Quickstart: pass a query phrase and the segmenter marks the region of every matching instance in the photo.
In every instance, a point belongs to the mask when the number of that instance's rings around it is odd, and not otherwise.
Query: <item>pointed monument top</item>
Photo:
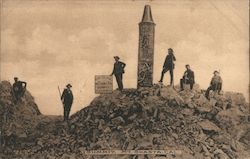
[[[153,20],[152,16],[151,9],[150,5],[145,5],[144,9],[143,18],[142,16],[142,21],[140,22],[145,22],[154,23]]]

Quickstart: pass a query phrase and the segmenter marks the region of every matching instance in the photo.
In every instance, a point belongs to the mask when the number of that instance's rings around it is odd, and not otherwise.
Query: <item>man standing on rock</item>
[[[190,69],[190,65],[187,64],[185,67],[186,67],[186,71],[185,71],[182,79],[180,79],[180,83],[181,91],[182,91],[184,90],[183,85],[184,84],[190,84],[190,88],[192,91],[193,87],[194,83],[195,83],[194,72]]]
[[[123,83],[122,79],[123,73],[125,73],[124,69],[126,65],[126,64],[118,60],[121,59],[117,56],[114,56],[115,61],[113,69],[113,73],[112,71],[111,76],[114,75],[115,75],[118,87],[121,92],[123,89]]]
[[[14,81],[15,81],[13,84],[13,91],[15,99],[15,103],[17,103],[17,101],[19,101],[24,94],[26,89],[27,83],[23,81],[19,81],[18,78],[19,77],[14,77]]]
[[[174,68],[175,64],[174,66],[174,61],[176,61],[176,59],[173,53],[174,53],[172,48],[169,48],[168,50],[168,54],[165,59],[164,66],[163,64],[163,69],[161,75],[161,77],[159,81],[161,84],[163,81],[164,75],[168,70],[170,73],[170,85],[174,84],[173,83],[173,81],[174,71],[173,73]]]
[[[63,103],[64,109],[64,121],[67,121],[69,118],[69,116],[71,108],[73,101],[73,94],[71,90],[72,85],[71,84],[67,84],[66,87],[63,92],[61,96],[61,99]]]
[[[218,71],[214,71],[214,76],[213,76],[211,81],[210,84],[210,85],[206,91],[205,96],[208,100],[209,98],[209,94],[211,90],[215,91],[219,91],[218,92],[219,95],[222,88],[222,78],[220,76]]]

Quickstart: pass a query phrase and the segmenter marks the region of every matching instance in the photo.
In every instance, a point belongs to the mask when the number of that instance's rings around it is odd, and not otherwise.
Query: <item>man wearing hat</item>
[[[218,92],[219,95],[222,88],[222,78],[220,76],[218,71],[214,71],[214,76],[213,76],[211,81],[210,84],[210,85],[206,91],[205,96],[208,100],[209,98],[209,94],[211,90],[215,91],[219,91]]]
[[[121,59],[117,56],[114,56],[115,61],[113,69],[113,73],[112,71],[111,76],[114,75],[115,75],[118,87],[121,92],[123,89],[123,85],[122,78],[124,71],[124,67],[125,69],[126,64],[118,60]]]
[[[15,103],[21,99],[21,98],[24,94],[26,89],[27,83],[23,81],[19,81],[18,78],[19,77],[14,77],[14,81],[15,81],[13,84],[13,91],[15,99]]]
[[[190,69],[190,65],[188,64],[184,67],[186,67],[186,71],[185,71],[182,79],[180,79],[180,83],[181,91],[182,91],[184,90],[183,85],[184,84],[190,84],[190,88],[192,91],[193,87],[193,86],[195,82],[194,76],[194,72]]]
[[[174,66],[174,61],[176,61],[176,59],[173,53],[173,49],[171,48],[168,49],[168,54],[165,59],[164,66],[163,64],[163,69],[161,74],[161,78],[160,78],[159,82],[162,82],[164,77],[164,75],[168,70],[170,73],[170,85],[174,84],[173,83],[173,72],[174,68],[175,64]]]
[[[71,90],[72,85],[71,84],[67,84],[66,87],[63,92],[61,96],[61,99],[63,103],[64,109],[64,121],[67,121],[69,118],[69,116],[71,108],[73,101],[73,94]]]

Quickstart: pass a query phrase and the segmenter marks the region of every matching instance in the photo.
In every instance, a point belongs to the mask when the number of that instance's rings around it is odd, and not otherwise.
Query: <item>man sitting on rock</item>
[[[182,79],[180,79],[180,83],[181,91],[182,91],[184,90],[183,85],[184,84],[189,84],[190,86],[191,91],[193,88],[194,82],[195,84],[194,76],[194,72],[190,69],[190,65],[187,64],[185,67],[186,67],[186,71],[185,71]]]
[[[18,101],[19,101],[24,94],[26,89],[27,83],[23,81],[19,81],[17,77],[14,77],[14,81],[15,81],[13,85],[13,90],[15,101],[16,104],[17,102]]]
[[[214,71],[214,75],[210,83],[210,85],[206,91],[205,96],[209,101],[209,94],[211,90],[215,91],[219,91],[218,92],[219,95],[222,88],[222,78],[220,76],[218,71]]]

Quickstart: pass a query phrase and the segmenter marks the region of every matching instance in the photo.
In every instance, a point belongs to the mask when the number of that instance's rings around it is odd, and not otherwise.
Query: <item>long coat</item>
[[[172,69],[170,70],[174,69],[174,61],[176,61],[176,59],[174,55],[175,54],[168,54],[165,59],[165,61],[163,67],[163,68],[168,69]]]
[[[124,69],[126,65],[126,64],[120,61],[117,62],[116,63],[115,61],[113,70],[112,74],[116,75],[123,74],[124,73]]]
[[[22,81],[18,81],[13,84],[13,88],[14,92],[22,92],[26,87],[27,83]],[[24,87],[23,85],[24,83]]]
[[[61,97],[61,101],[62,100],[64,105],[71,106],[73,102],[73,94],[71,90],[69,89],[64,89],[63,93]]]
[[[183,79],[187,78],[189,81],[189,82],[194,83],[195,83],[195,79],[194,72],[190,69],[189,69],[185,71],[184,74]]]

